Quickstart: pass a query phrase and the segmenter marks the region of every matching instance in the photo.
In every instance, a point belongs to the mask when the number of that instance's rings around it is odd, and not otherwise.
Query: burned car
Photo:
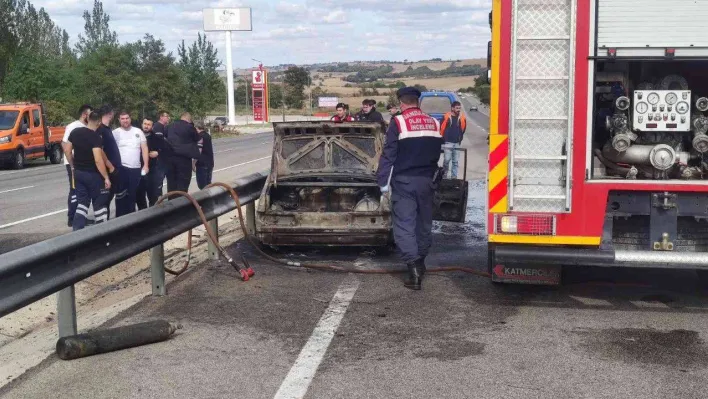
[[[327,246],[386,246],[392,243],[392,221],[390,195],[382,195],[376,181],[376,173],[385,138],[385,124],[369,122],[336,123],[325,121],[311,122],[277,122],[273,124],[275,137],[270,172],[256,208],[255,235],[262,244],[273,246],[308,245]],[[464,203],[461,219],[464,220]],[[466,202],[466,181],[464,196]]]

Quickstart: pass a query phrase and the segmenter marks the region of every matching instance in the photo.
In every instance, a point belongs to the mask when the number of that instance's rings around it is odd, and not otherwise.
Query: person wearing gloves
[[[425,272],[425,260],[432,242],[432,225],[434,192],[437,179],[441,174],[438,165],[443,141],[438,120],[424,113],[419,107],[420,91],[413,87],[405,87],[398,90],[397,95],[400,102],[401,114],[393,117],[386,133],[386,140],[377,171],[377,181],[382,193],[391,192],[394,240],[408,269],[408,277],[404,284],[409,289],[420,290],[423,276]]]

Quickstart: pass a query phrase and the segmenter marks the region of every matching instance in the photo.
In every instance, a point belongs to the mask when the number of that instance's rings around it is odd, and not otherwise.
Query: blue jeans
[[[98,172],[94,171],[90,171],[74,170],[75,191],[77,199],[77,205],[72,226],[74,231],[82,229],[85,227],[88,216],[89,206],[93,206],[94,211],[95,223],[101,223],[107,221],[108,217],[108,212],[107,203],[110,198],[110,190],[105,188],[104,180]]]
[[[452,179],[456,179],[458,174],[458,168],[459,164],[458,160],[460,151],[455,150],[460,147],[460,143],[445,143],[443,146],[444,153],[444,157],[443,166],[444,170],[443,177],[447,177],[448,173],[448,170],[450,170]]]
[[[196,176],[197,184],[200,190],[201,190],[206,186],[212,182],[212,175],[213,167],[201,166],[197,165],[196,170]]]

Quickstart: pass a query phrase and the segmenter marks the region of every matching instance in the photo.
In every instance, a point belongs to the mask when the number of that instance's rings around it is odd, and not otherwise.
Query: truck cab
[[[61,162],[63,154],[61,143],[63,132],[62,128],[51,129],[46,125],[42,105],[40,104],[20,103],[22,104],[0,104],[0,164],[16,169],[22,169],[28,160],[48,159],[54,164]]]
[[[422,111],[437,119],[437,120],[441,122],[445,114],[450,111],[452,103],[457,100],[455,94],[451,92],[444,92],[430,91],[428,92],[422,92],[420,99],[420,107]]]

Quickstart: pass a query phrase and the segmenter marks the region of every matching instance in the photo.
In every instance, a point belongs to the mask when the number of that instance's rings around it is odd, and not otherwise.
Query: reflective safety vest
[[[418,108],[410,108],[395,117],[394,118],[398,128],[398,136],[399,140],[414,138],[428,137],[435,138],[440,138],[441,134],[439,122],[434,118],[426,114]]]
[[[453,113],[449,112],[444,115],[442,123],[440,129],[440,135],[444,137],[445,131],[450,123],[452,115],[452,114]],[[459,118],[460,129],[463,134],[466,130],[466,119],[463,113],[460,113]]]

